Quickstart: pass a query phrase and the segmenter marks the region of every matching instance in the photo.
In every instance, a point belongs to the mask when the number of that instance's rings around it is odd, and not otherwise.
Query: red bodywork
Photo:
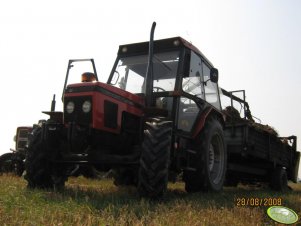
[[[139,117],[143,115],[144,102],[144,98],[104,83],[100,82],[89,82],[85,83],[80,83],[69,85],[68,88],[87,87],[93,88],[93,91],[83,92],[65,93],[64,97],[75,97],[92,96],[92,122],[90,126],[95,129],[105,131],[111,132],[116,134],[120,132],[122,119],[122,113],[127,112]],[[109,128],[104,126],[104,101],[109,101],[118,105],[117,124],[117,128],[115,129]],[[101,89],[103,91],[97,91]]]

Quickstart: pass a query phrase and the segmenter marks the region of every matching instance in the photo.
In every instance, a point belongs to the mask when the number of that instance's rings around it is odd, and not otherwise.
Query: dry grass
[[[166,197],[163,201],[157,202],[141,199],[137,196],[135,188],[129,187],[118,188],[114,186],[111,180],[105,180],[99,181],[86,179],[81,177],[77,178],[70,178],[64,191],[58,192],[39,190],[28,190],[24,179],[8,175],[4,175],[0,177],[0,225],[157,225],[245,225],[276,225],[273,221],[268,218],[266,214],[267,206],[255,207],[248,206],[244,207],[238,207],[235,200],[238,198],[258,197],[256,198],[279,197],[283,198],[283,205],[292,208],[301,216],[301,185],[292,185],[294,191],[283,194],[272,192],[267,189],[255,189],[243,187],[235,188],[226,188],[223,192],[219,193],[187,194],[182,183],[170,184]]]

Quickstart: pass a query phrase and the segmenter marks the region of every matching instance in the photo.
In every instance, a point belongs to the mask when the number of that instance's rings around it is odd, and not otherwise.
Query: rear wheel
[[[273,172],[271,176],[270,187],[274,190],[279,191],[283,191],[281,192],[288,190],[288,184],[287,174],[286,170],[282,167],[276,167]]]
[[[144,139],[142,144],[142,148],[140,162],[140,166],[138,178],[138,190],[140,195],[144,197],[153,198],[157,198],[161,197],[165,193],[167,189],[168,177],[168,172],[170,155],[171,139],[171,133],[172,131],[171,122],[160,118],[154,118],[146,122],[144,133]]]
[[[25,179],[28,181],[28,187],[31,188],[60,189],[63,187],[67,177],[63,175],[63,170],[58,167],[54,167],[54,165],[51,161],[51,153],[48,152],[46,144],[41,140],[42,129],[39,127],[34,130],[30,138],[29,143],[25,165],[26,171]]]
[[[196,171],[194,172],[190,171],[185,173],[184,177],[185,185],[185,189],[187,192],[210,191],[218,191],[222,190],[224,182],[226,170],[226,166],[227,156],[224,139],[222,127],[220,123],[217,119],[211,118],[206,122],[205,127],[201,133],[196,139],[194,147],[197,152]]]

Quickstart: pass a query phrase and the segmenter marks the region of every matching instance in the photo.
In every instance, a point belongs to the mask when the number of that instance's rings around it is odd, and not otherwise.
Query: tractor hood
[[[65,92],[65,97],[78,96],[79,93],[81,93],[98,92],[117,100],[121,101],[130,105],[133,105],[139,107],[143,107],[144,105],[144,98],[121,89],[112,86],[101,82],[86,82],[84,83],[79,83],[68,85]]]

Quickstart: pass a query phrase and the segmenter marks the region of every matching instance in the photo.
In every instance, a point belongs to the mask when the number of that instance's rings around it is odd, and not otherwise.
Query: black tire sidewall
[[[172,126],[170,121],[166,121],[163,119],[153,118],[155,119],[148,119],[146,127],[144,131],[145,136],[141,146],[141,152],[140,165],[138,175],[138,191],[140,196],[155,199],[159,198],[163,196],[167,189],[168,177],[168,171],[170,160],[170,152],[171,140]],[[153,130],[151,124],[155,122],[158,129]],[[166,131],[160,136],[157,135],[162,131]],[[158,143],[152,141],[154,140],[158,140]]]
[[[47,147],[46,142],[41,140],[42,132],[42,127],[37,127],[30,136],[30,140],[25,163],[26,173],[25,179],[28,181],[28,186],[31,188],[56,188],[61,189],[64,185],[66,178],[64,174],[64,170],[57,167],[51,162],[52,157],[51,157],[54,153],[48,150]],[[60,178],[55,183],[53,176]]]
[[[199,163],[198,171],[199,171],[202,182],[201,184],[202,190],[207,190],[218,191],[222,189],[225,177],[227,165],[227,153],[226,148],[223,131],[222,127],[219,121],[215,119],[210,119],[205,126],[204,130],[201,133],[198,139],[200,143],[200,150],[198,153]],[[217,135],[220,140],[221,144],[220,155],[223,155],[222,164],[222,173],[221,171],[220,179],[218,183],[214,183],[212,177],[210,176],[209,163],[209,151],[212,139]]]

